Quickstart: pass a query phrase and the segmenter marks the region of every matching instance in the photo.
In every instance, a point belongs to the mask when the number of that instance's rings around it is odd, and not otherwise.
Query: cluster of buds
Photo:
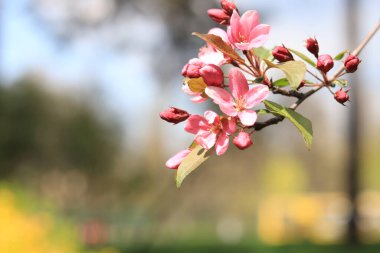
[[[220,3],[222,8],[220,9],[212,9],[208,10],[208,16],[213,20],[218,23],[222,25],[228,25],[230,24],[230,20],[234,10],[238,10],[237,9],[236,5],[232,2],[227,0],[221,0],[221,2]]]
[[[259,14],[256,10],[251,10],[240,15],[235,4],[227,0],[220,0],[221,9],[210,9],[207,14],[216,22],[226,26],[226,30],[219,28],[213,28],[206,34],[195,34],[207,43],[199,50],[198,57],[192,59],[183,67],[182,72],[184,79],[183,91],[190,96],[193,103],[201,103],[207,100],[211,101],[218,107],[220,112],[206,110],[203,115],[191,114],[184,110],[172,107],[159,114],[162,119],[173,124],[184,122],[184,130],[194,136],[194,141],[188,148],[179,152],[167,161],[166,166],[173,169],[178,169],[187,157],[194,157],[201,148],[205,150],[214,152],[218,155],[224,154],[227,150],[231,141],[238,149],[243,150],[253,145],[252,134],[265,127],[279,122],[288,117],[292,117],[291,113],[281,114],[285,111],[294,110],[310,95],[325,87],[331,90],[337,83],[343,87],[347,82],[339,78],[345,74],[355,72],[361,61],[354,55],[348,55],[344,60],[345,73],[339,72],[330,78],[328,73],[334,66],[334,62],[342,59],[346,51],[333,58],[328,54],[320,54],[319,42],[314,38],[307,38],[305,48],[316,58],[313,60],[296,50],[288,48],[283,45],[276,47],[271,51],[262,47],[268,39],[271,26],[260,23]],[[288,108],[266,100],[271,93],[297,98],[297,102],[292,107]],[[342,88],[333,93],[335,100],[342,104],[349,100],[348,90]],[[267,75],[270,68],[277,68],[283,71],[286,77],[275,81]],[[261,109],[257,107],[264,104],[266,108],[265,113],[273,114],[273,118],[257,124]],[[314,84],[307,80],[305,76],[307,72],[317,80]],[[306,62],[312,66],[317,74],[307,68]],[[293,122],[304,116],[300,115],[296,118],[288,118]],[[298,125],[302,124],[308,120],[303,119]],[[303,94],[302,89],[310,89]],[[265,54],[257,53],[264,50]],[[223,70],[227,71],[226,75]]]

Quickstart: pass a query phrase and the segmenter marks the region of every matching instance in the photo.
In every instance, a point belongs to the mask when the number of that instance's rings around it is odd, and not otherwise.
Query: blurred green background
[[[190,0],[1,0],[0,9],[0,253],[50,253],[187,252],[380,252],[380,160],[379,67],[380,35],[375,37],[361,55],[362,63],[350,82],[354,86],[351,103],[344,107],[338,104],[326,90],[313,97],[300,108],[300,112],[312,120],[314,127],[314,145],[312,151],[307,151],[296,129],[285,122],[254,135],[255,146],[243,152],[231,147],[225,155],[212,158],[190,176],[179,190],[174,186],[175,171],[164,168],[165,160],[191,143],[192,136],[183,132],[183,125],[171,126],[160,120],[157,114],[171,105],[183,108],[192,113],[200,113],[211,104],[193,105],[181,90],[181,69],[188,59],[195,57],[202,42],[190,34],[195,31],[203,33],[216,26],[206,15],[207,9],[217,7],[218,1]],[[261,21],[272,26],[269,48],[282,43],[305,52],[303,45],[307,36],[317,36],[322,53],[335,55],[345,49],[353,49],[379,19],[380,2],[375,0],[336,0],[332,1],[274,0],[236,0],[240,10],[257,9],[261,14]]]

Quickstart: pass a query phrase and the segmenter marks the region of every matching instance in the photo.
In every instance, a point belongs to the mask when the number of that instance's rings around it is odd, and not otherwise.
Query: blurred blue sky
[[[145,126],[147,117],[154,117],[162,108],[172,105],[190,105],[185,101],[186,96],[182,95],[158,107],[154,104],[163,102],[159,97],[160,86],[153,70],[153,63],[154,51],[165,42],[166,32],[165,24],[157,17],[148,18],[135,16],[122,27],[116,27],[112,34],[101,30],[87,34],[67,47],[60,45],[30,13],[28,6],[32,0],[4,0],[2,4],[1,59],[1,73],[3,80],[9,83],[32,71],[45,73],[53,80],[60,80],[54,85],[73,86],[81,86],[96,85],[100,87],[108,104],[127,122],[133,119],[133,128],[140,129]],[[262,1],[242,0],[237,2],[241,9],[257,9],[268,15],[262,17],[262,22],[272,25],[271,37],[267,47],[282,43],[290,47],[302,49],[305,38],[309,36],[316,36],[319,41],[322,53],[330,53],[334,55],[349,46],[346,41],[345,32],[344,0],[319,1],[315,0],[268,0]],[[360,74],[365,83],[376,89],[380,86],[370,80],[380,80],[378,68],[380,53],[380,37],[379,34],[362,54],[363,62]],[[370,30],[380,17],[380,0],[362,0],[358,18],[360,32],[359,41]],[[124,36],[129,42],[129,47],[125,53],[121,54],[109,49],[107,45],[109,36]],[[180,72],[182,66],[178,66],[178,73],[173,73],[173,87],[179,87],[182,78]],[[211,27],[199,27],[198,32],[207,32]],[[174,93],[177,97],[180,93],[180,88]],[[195,49],[194,56],[198,53]]]

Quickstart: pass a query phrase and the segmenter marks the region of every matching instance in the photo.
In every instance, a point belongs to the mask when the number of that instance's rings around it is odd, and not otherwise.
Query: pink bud
[[[228,14],[231,16],[233,12],[233,11],[237,9],[236,5],[232,2],[227,0],[221,0],[220,4],[221,4],[222,7],[226,12]]]
[[[349,55],[345,60],[344,64],[347,73],[352,73],[356,71],[358,67],[358,66],[361,62],[361,60],[354,55]]]
[[[323,72],[326,73],[334,67],[334,62],[331,56],[329,55],[321,55],[318,57],[317,64],[317,68]]]
[[[185,111],[174,107],[171,107],[166,110],[160,113],[160,118],[170,123],[177,124],[183,121],[184,121],[190,116],[188,112]]]
[[[341,89],[336,92],[334,96],[335,100],[340,103],[343,104],[349,100],[349,95],[347,93],[349,92],[350,88],[349,88],[345,91],[344,92],[342,87]]]
[[[227,25],[229,25],[230,20],[231,16],[225,10],[221,9],[209,9],[208,11],[208,15],[211,19],[220,24]]]
[[[279,62],[283,62],[290,61],[294,60],[293,56],[287,48],[283,46],[277,46],[272,52],[272,54],[276,60],[277,59]]]
[[[191,151],[190,149],[186,149],[181,151],[172,157],[166,162],[166,166],[171,169],[178,169],[178,168],[182,162],[186,157],[188,155],[192,152]]]
[[[183,77],[196,78],[200,77],[200,73],[199,72],[200,68],[204,66],[204,63],[200,60],[196,58],[189,60],[189,62],[183,67],[182,72]]]
[[[233,144],[234,142],[235,146],[242,150],[243,150],[251,146],[253,143],[250,138],[250,135],[247,133],[243,131],[242,130],[233,140]]]
[[[210,86],[216,86],[220,87],[223,86],[224,82],[224,74],[220,67],[217,66],[213,64],[208,64],[201,68],[199,72],[201,76],[204,80],[207,85]]]
[[[313,54],[314,54],[315,57],[318,58],[319,50],[319,46],[318,41],[314,38],[309,37],[306,41],[306,47],[309,52]]]

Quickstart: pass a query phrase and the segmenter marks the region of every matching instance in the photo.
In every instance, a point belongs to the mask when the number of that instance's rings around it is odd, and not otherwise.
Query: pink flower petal
[[[212,111],[208,110],[209,111],[205,111],[204,116],[208,122],[210,124],[214,124],[215,121],[219,120],[219,115]]]
[[[190,155],[191,150],[187,149],[185,150],[183,150],[176,154],[172,157],[166,162],[166,166],[171,169],[178,169],[178,168],[184,159],[189,153]]]
[[[244,132],[240,132],[233,140],[233,142],[236,146],[237,147],[242,150],[247,148],[251,146],[253,143],[251,139],[249,134],[243,131]]]
[[[259,24],[261,25],[256,26],[250,33],[249,37],[250,43],[251,48],[257,48],[262,46],[267,41],[269,37],[269,33],[271,28],[269,25],[263,24]]]
[[[251,10],[246,12],[241,16],[240,20],[240,24],[241,22],[242,26],[247,27],[247,30],[250,31],[255,28],[255,27],[259,25],[260,20],[259,19],[259,14],[258,12],[254,10]]]
[[[218,136],[215,146],[216,153],[217,155],[221,155],[223,154],[227,151],[229,144],[229,139],[228,135],[223,132]]]
[[[256,85],[246,93],[245,98],[246,102],[245,106],[248,110],[249,109],[259,104],[266,99],[269,95],[270,94],[269,89],[267,86],[263,85]]]
[[[218,104],[221,110],[221,111],[230,116],[236,116],[237,114],[235,107],[235,103],[233,100],[232,96],[224,89],[217,87],[210,87],[212,86],[205,88],[205,93],[211,98],[213,99],[214,103]]]
[[[242,34],[243,30],[242,32],[240,21],[240,17],[238,13],[234,10],[230,20],[230,25],[228,28],[227,33],[229,41],[233,44],[240,41],[240,34]]]
[[[196,136],[195,141],[204,148],[208,150],[212,148],[215,144],[217,135],[214,133],[210,131],[204,133],[200,135],[198,135]]]
[[[199,95],[200,96],[195,96],[192,98],[190,100],[195,103],[201,103],[207,100],[207,98],[205,98]]]
[[[196,134],[204,133],[204,131],[207,131],[210,127],[210,126],[207,122],[202,116],[198,115],[191,115],[186,122],[184,129],[188,132],[194,134],[198,135]]]
[[[245,77],[242,73],[241,71],[236,68],[234,68],[230,70],[229,75],[229,82],[230,82],[229,86],[232,94],[235,99],[239,99],[245,96],[249,89],[248,83]]]
[[[223,131],[225,131],[228,135],[232,135],[236,130],[236,122],[234,118],[229,119],[225,118],[223,118],[221,122],[222,123],[222,127]]]
[[[246,126],[253,126],[255,123],[257,119],[257,113],[253,110],[245,110],[238,113],[238,116],[242,124]]]
[[[217,28],[213,28],[209,30],[208,34],[212,34],[220,37],[225,42],[229,44],[230,44],[227,33],[223,29]]]

